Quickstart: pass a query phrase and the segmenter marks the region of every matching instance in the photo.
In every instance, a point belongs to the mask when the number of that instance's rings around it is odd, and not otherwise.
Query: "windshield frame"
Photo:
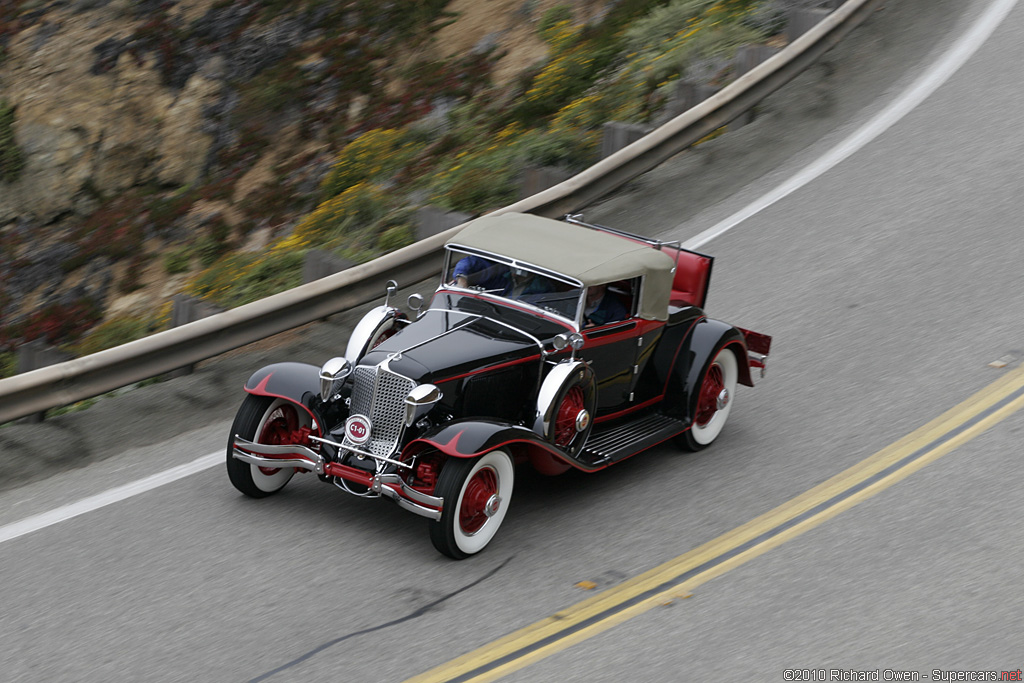
[[[549,318],[553,317],[570,325],[577,331],[580,329],[580,318],[583,310],[587,287],[580,280],[534,264],[477,248],[469,247],[454,243],[445,244],[444,266],[441,275],[441,281],[437,291],[445,290],[484,297],[506,305],[527,309],[539,315]],[[456,252],[460,259],[465,256],[476,256],[488,259],[515,269],[521,269],[551,279],[580,290],[576,300],[575,314],[571,318],[557,311],[520,299],[512,299],[496,293],[472,287],[460,287],[453,281],[449,282],[445,279],[456,264],[451,260]]]

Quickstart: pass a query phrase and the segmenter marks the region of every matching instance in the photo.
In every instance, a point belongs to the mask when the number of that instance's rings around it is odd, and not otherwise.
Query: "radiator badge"
[[[361,415],[352,415],[347,420],[345,424],[345,433],[348,439],[355,445],[361,445],[365,443],[369,440],[371,432],[371,422],[368,417]]]

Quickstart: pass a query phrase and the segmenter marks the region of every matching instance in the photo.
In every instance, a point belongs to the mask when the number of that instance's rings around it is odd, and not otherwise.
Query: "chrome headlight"
[[[345,380],[352,373],[352,365],[345,357],[335,357],[326,362],[323,366],[320,372],[320,394],[322,401],[327,402],[334,399],[338,395]]]
[[[415,387],[410,391],[405,400],[405,426],[410,427],[430,410],[443,396],[439,388],[432,384],[422,384]]]

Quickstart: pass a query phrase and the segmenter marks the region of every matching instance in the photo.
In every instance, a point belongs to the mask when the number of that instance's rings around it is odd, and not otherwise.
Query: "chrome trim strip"
[[[386,322],[397,318],[399,310],[386,304],[374,308],[367,312],[358,323],[349,337],[344,356],[354,368],[357,364],[373,332]]]
[[[682,249],[682,243],[678,240],[663,241],[622,230],[598,224],[590,223],[585,221],[582,213],[575,214],[566,214],[563,218],[564,221],[575,225],[588,228],[607,233],[640,241],[660,250],[664,246],[669,246]]]
[[[240,460],[257,466],[275,468],[294,467],[323,474],[326,461],[322,455],[305,446],[297,445],[274,445],[258,444],[235,435],[232,451],[232,456]],[[268,457],[260,457],[264,455],[282,455],[300,453],[304,458],[292,458],[288,459]]]
[[[383,474],[374,476],[371,488],[376,491],[380,491],[382,487],[393,486],[398,486],[406,497],[420,504],[436,507],[443,507],[444,499],[426,494],[410,487],[401,479],[400,475],[392,473],[393,474]]]
[[[748,366],[760,369],[760,377],[764,379],[766,371],[768,357],[767,355],[748,350]]]
[[[544,346],[540,339],[521,329],[503,321],[491,317],[459,310],[440,308],[435,309],[433,308],[427,312],[435,311],[445,313],[457,314],[465,316],[469,316],[475,319],[482,319],[507,328],[519,333],[531,340],[538,346],[544,356],[548,355],[544,348]],[[471,325],[471,321],[462,326]]]
[[[555,418],[555,410],[559,407],[554,404],[558,393],[569,376],[581,368],[586,366],[586,362],[581,360],[574,360],[560,362],[553,368],[544,379],[536,400],[536,408],[533,427],[533,431],[546,439],[550,433],[551,425]]]
[[[441,289],[459,294],[464,292],[479,296],[483,296],[499,302],[509,302],[513,303],[517,306],[521,306],[537,312],[547,317],[556,318],[558,321],[567,323],[578,331],[580,329],[578,323],[574,320],[552,311],[540,307],[528,302],[514,299],[510,299],[505,297],[478,290],[461,288],[457,286],[444,284]],[[457,312],[452,309],[430,309],[426,312],[442,310],[444,311]],[[580,301],[582,302],[587,289],[583,286]],[[484,317],[490,320],[491,318],[484,316],[478,317]]]
[[[464,246],[455,242],[449,242],[445,247],[449,255],[456,249],[468,254],[474,254],[483,256],[504,264],[525,269],[544,276],[553,278],[577,287],[584,287],[583,283],[575,278],[531,263],[511,258],[505,255],[495,253],[473,247]],[[446,266],[450,264],[446,257]]]
[[[405,509],[438,522],[441,518],[444,502],[443,498],[428,495],[411,488],[396,474],[378,474],[373,477],[370,489],[375,492],[389,497]]]
[[[471,323],[471,321],[462,325],[448,329],[439,334],[396,352],[392,355],[397,359],[401,359],[402,355],[412,350],[434,341],[454,332]],[[428,309],[427,313],[433,310],[448,310],[446,309]],[[392,373],[397,375],[398,373]],[[390,372],[394,372],[389,370],[388,370]]]
[[[479,255],[516,268],[522,268],[542,276],[552,278],[582,290],[578,311],[581,311],[587,288],[583,283],[575,278],[526,262],[477,248],[463,246],[456,243],[450,243],[446,245],[445,268],[445,275],[451,264],[449,259],[454,248],[469,254]],[[562,315],[527,302],[496,295],[484,291],[468,288],[463,288],[453,284],[449,284],[443,281],[439,290],[444,289],[460,292],[468,292],[478,295],[482,294],[488,297],[504,301],[512,301],[518,305],[522,305],[548,316],[552,316],[574,325],[578,331],[580,327],[575,321]]]
[[[399,496],[393,499],[399,507],[418,515],[436,521],[440,521],[442,514],[440,510],[435,510],[421,506],[405,498]]]

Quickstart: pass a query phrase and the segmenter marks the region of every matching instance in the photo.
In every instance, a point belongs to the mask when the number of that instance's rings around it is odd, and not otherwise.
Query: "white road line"
[[[914,109],[947,80],[980,48],[1014,7],[1018,0],[995,0],[965,34],[956,41],[951,49],[920,77],[900,96],[837,146],[785,182],[735,213],[682,244],[687,249],[697,249],[817,178],[876,138]],[[676,232],[682,229],[681,225],[676,227]]]
[[[778,201],[822,174],[858,150],[893,125],[932,93],[965,63],[989,37],[1017,3],[1017,0],[996,0],[944,56],[913,84],[910,89],[842,143],[792,178],[738,212],[701,233],[684,244],[686,248],[695,249]],[[218,451],[188,463],[59,508],[0,527],[0,543],[15,539],[33,532],[162,486],[215,466],[222,461],[224,455]]]
[[[0,544],[78,516],[146,492],[223,463],[225,456],[223,452],[216,452],[187,463],[61,507],[0,527]]]

